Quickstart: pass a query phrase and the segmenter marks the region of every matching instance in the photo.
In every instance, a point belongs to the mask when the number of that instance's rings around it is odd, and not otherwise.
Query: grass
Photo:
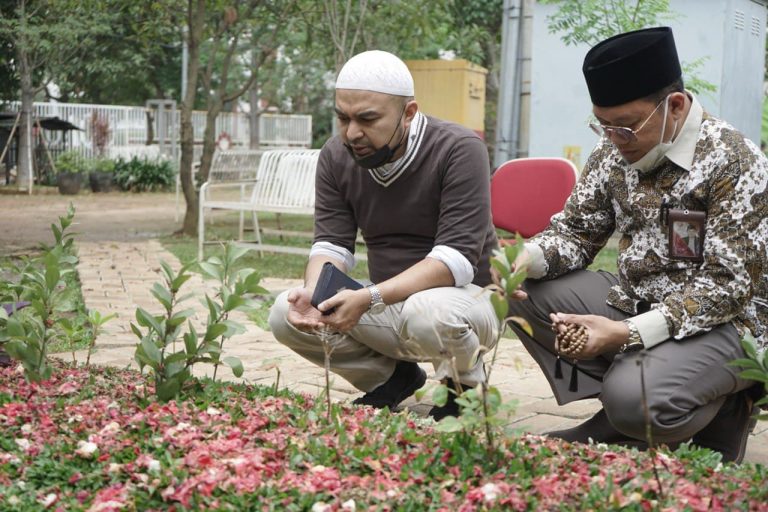
[[[264,252],[262,257],[255,250],[241,259],[241,266],[256,269],[262,277],[289,278],[302,279],[307,256]],[[263,243],[307,248],[311,246],[311,235],[313,228],[313,217],[301,215],[289,215],[281,214],[279,220],[282,230],[308,233],[307,237],[279,237],[273,234],[263,235]],[[236,239],[238,226],[238,215],[234,213],[223,213],[216,216],[213,224],[206,226],[206,240],[224,242]],[[197,259],[197,238],[186,236],[166,236],[160,240],[165,248],[183,262],[188,262]],[[599,269],[616,272],[617,249],[610,244],[599,253],[589,268],[595,270]],[[259,224],[266,229],[278,229],[278,220],[275,214],[259,214]],[[367,261],[359,261],[350,275],[358,279],[368,279]],[[211,244],[204,247],[204,258],[222,254],[222,245]],[[246,231],[245,236],[253,240],[253,232]],[[359,247],[358,252],[365,249]]]

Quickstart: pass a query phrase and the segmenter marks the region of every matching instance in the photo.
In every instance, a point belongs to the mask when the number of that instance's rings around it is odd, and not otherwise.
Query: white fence
[[[50,103],[34,102],[34,112],[37,117],[56,117],[68,121],[82,130],[66,132],[46,131],[46,143],[53,148],[74,149],[87,158],[94,155],[91,121],[93,114],[108,120],[110,133],[106,151],[111,155],[147,154],[147,144],[173,147],[172,137],[175,132],[178,141],[180,130],[180,111],[162,110],[140,107],[86,104]],[[262,114],[259,118],[260,147],[310,147],[312,140],[312,116],[306,115]],[[221,113],[217,117],[215,135],[217,139],[225,132],[234,147],[250,147],[250,131],[248,113]],[[192,118],[195,143],[202,144],[206,120],[206,112],[195,111]],[[19,102],[11,102],[9,110],[17,112],[20,107]],[[159,133],[159,127],[165,127],[165,133]]]

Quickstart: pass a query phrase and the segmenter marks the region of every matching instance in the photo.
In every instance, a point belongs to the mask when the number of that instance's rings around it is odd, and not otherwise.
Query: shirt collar
[[[688,91],[685,92],[691,100],[691,106],[685,121],[678,136],[665,156],[677,165],[688,171],[691,169],[700,129],[703,118],[703,108],[694,95]]]

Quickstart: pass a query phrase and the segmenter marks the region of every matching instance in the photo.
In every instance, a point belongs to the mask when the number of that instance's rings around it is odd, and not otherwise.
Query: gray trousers
[[[330,369],[362,391],[371,391],[388,380],[398,361],[431,362],[434,366],[436,379],[458,377],[461,383],[473,387],[484,380],[482,353],[494,347],[499,335],[500,323],[488,298],[488,292],[477,286],[471,284],[463,287],[440,287],[416,293],[403,302],[387,306],[381,314],[364,313],[356,327],[346,334],[333,334],[328,338],[331,345]],[[287,321],[288,304],[286,291],[278,296],[270,312],[269,323],[273,333],[278,341],[318,366],[324,366],[324,349],[319,335],[300,331]]]
[[[739,369],[727,366],[729,361],[745,356],[737,330],[730,324],[723,324],[708,332],[680,340],[671,339],[644,351],[624,354],[603,354],[595,359],[578,362],[578,367],[587,373],[579,377],[586,382],[585,391],[579,396],[556,393],[559,404],[597,394],[612,425],[626,436],[644,440],[646,420],[643,409],[643,393],[648,407],[653,438],[656,442],[673,442],[686,440],[705,427],[714,417],[728,395],[749,387],[755,383],[738,377]],[[550,312],[599,315],[615,320],[622,320],[630,316],[606,304],[609,288],[617,283],[617,278],[609,272],[580,270],[549,281],[527,280],[524,286],[530,298],[523,301],[510,301],[510,314],[521,316],[530,322],[534,332],[533,338],[513,325],[512,327],[540,365],[553,387],[567,387],[570,367],[562,379],[555,379],[553,360],[555,336],[551,329]],[[641,384],[641,364],[643,373],[645,393]]]

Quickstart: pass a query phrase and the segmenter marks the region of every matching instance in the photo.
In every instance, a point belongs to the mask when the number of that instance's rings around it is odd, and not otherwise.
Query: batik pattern
[[[594,149],[563,212],[553,217],[550,227],[531,241],[543,248],[547,266],[547,279],[588,266],[615,230],[620,235],[618,261],[619,284],[609,294],[607,303],[630,314],[637,314],[638,301],[647,301],[663,313],[673,338],[680,339],[706,331],[719,324],[731,322],[742,332],[747,327],[763,346],[768,346],[768,269],[766,250],[768,239],[768,161],[757,146],[725,122],[705,114],[700,130],[691,170],[687,171],[666,159],[660,166],[644,173],[629,168],[613,145],[604,139]],[[673,208],[706,211],[703,261],[671,259],[668,248],[668,228],[659,221],[663,202]]]

